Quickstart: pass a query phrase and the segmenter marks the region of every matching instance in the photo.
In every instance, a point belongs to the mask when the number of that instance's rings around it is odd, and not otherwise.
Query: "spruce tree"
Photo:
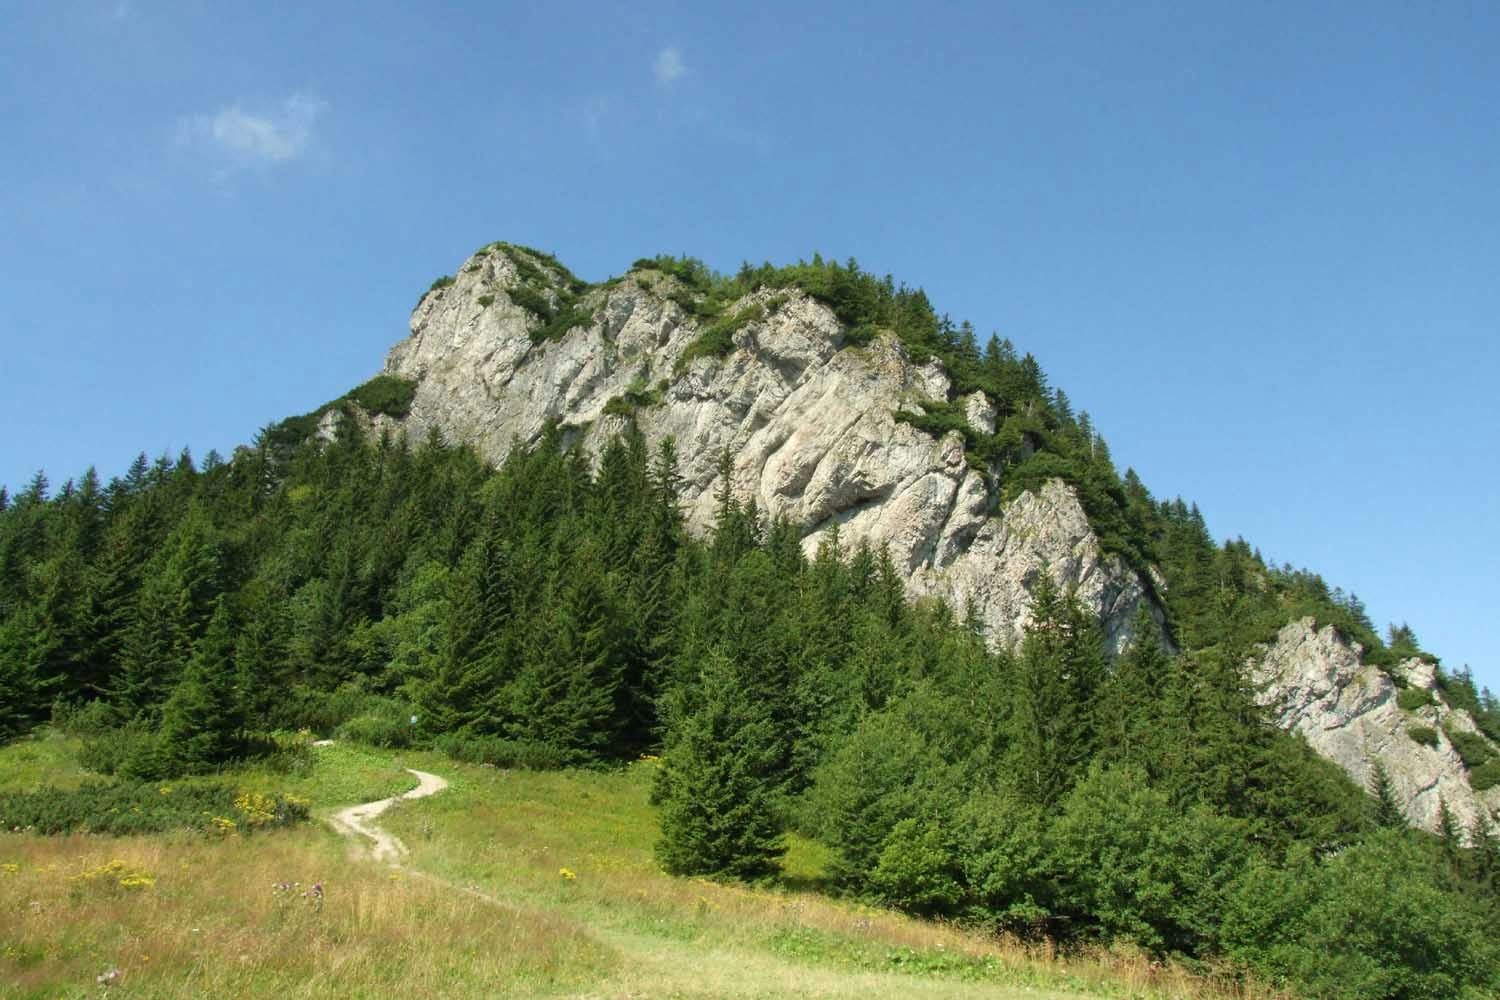
[[[1164,768],[1164,736],[1170,721],[1166,719],[1165,692],[1171,681],[1173,666],[1157,638],[1157,623],[1143,604],[1132,624],[1134,638],[1131,646],[1118,660],[1102,690],[1096,714],[1101,754],[1108,763],[1128,763],[1144,768],[1149,774],[1158,775]]]
[[[227,606],[221,600],[182,675],[163,707],[156,749],[156,762],[160,772],[166,775],[200,772],[229,759],[239,750],[242,723],[234,680],[234,642]]]
[[[35,618],[28,608],[0,623],[0,740],[23,732],[40,718],[43,701],[42,691],[36,671],[32,637],[35,630]]]
[[[1392,781],[1383,763],[1376,762],[1370,781],[1369,790],[1371,798],[1371,821],[1377,828],[1394,829],[1404,829],[1407,824],[1405,814],[1398,802]]]
[[[1500,838],[1485,806],[1481,804],[1469,831],[1469,841],[1472,846],[1469,877],[1485,891],[1492,892],[1498,887],[1497,881],[1500,877]]]
[[[1437,833],[1441,854],[1454,874],[1461,873],[1463,862],[1462,830],[1445,797],[1440,796],[1437,823]]]
[[[518,740],[542,744],[586,758],[607,750],[620,737],[623,695],[623,631],[599,581],[585,561],[583,568],[552,601],[549,611],[536,625],[524,664],[505,692],[506,735]]]
[[[681,875],[701,875],[751,881],[775,874],[786,848],[772,808],[779,779],[775,771],[782,744],[776,733],[777,723],[761,700],[755,698],[743,670],[722,653],[714,652],[704,665],[695,696],[696,706],[677,721],[668,734],[657,791],[661,807],[661,837],[655,851],[666,872]]]
[[[1087,764],[1097,745],[1095,702],[1107,669],[1097,625],[1085,614],[1074,599],[1059,590],[1046,569],[1040,574],[1032,596],[1032,616],[1016,659],[1009,736],[1010,769],[1023,796],[1034,805],[1051,806],[1062,797]]]
[[[502,725],[501,691],[514,668],[514,636],[511,631],[513,572],[507,548],[494,531],[487,531],[470,545],[449,580],[440,649],[434,674],[415,687],[420,719],[424,730],[434,733],[468,730],[494,733]]]

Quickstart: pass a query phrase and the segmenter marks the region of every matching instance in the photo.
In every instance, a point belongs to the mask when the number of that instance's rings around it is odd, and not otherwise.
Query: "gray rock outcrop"
[[[1464,766],[1449,733],[1471,733],[1483,740],[1469,712],[1448,707],[1437,688],[1434,667],[1418,658],[1402,662],[1395,670],[1409,688],[1427,691],[1429,703],[1407,711],[1398,704],[1399,689],[1395,681],[1378,667],[1361,662],[1361,646],[1344,640],[1331,625],[1319,629],[1311,617],[1287,624],[1251,667],[1251,674],[1259,689],[1259,699],[1283,728],[1300,733],[1319,754],[1340,765],[1359,786],[1370,789],[1377,764],[1384,767],[1411,824],[1435,831],[1442,800],[1465,831],[1481,811],[1500,808],[1500,787],[1477,793],[1471,786]],[[1431,742],[1419,742],[1413,735],[1414,729]]]
[[[449,440],[468,442],[497,463],[517,444],[530,445],[552,421],[594,455],[632,420],[652,445],[669,435],[676,438],[688,524],[701,532],[713,521],[720,453],[733,455],[735,493],[770,518],[783,518],[802,529],[809,553],[837,525],[842,545],[886,547],[914,595],[942,597],[958,610],[973,606],[995,644],[1015,642],[1029,618],[1028,588],[1040,572],[1049,572],[1100,617],[1115,651],[1128,643],[1133,615],[1147,596],[1140,578],[1117,556],[1103,551],[1073,490],[1057,480],[1018,496],[1001,510],[996,470],[972,468],[958,431],[935,437],[895,418],[898,411],[919,412],[924,401],[947,402],[951,383],[939,362],[915,363],[897,339],[887,334],[864,346],[846,346],[844,328],[828,307],[795,290],[760,290],[729,306],[726,316],[759,307],[759,316],[736,330],[728,354],[685,359],[705,325],[672,299],[678,281],[656,271],[634,271],[610,287],[593,289],[579,304],[592,319],[553,340],[532,338],[543,321],[512,298],[523,277],[509,252],[476,253],[448,286],[430,291],[411,316],[411,336],[391,349],[384,370],[418,383],[405,421],[376,418],[376,425],[403,426],[415,441],[436,428]],[[973,392],[960,404],[972,425],[993,431],[995,401]]]

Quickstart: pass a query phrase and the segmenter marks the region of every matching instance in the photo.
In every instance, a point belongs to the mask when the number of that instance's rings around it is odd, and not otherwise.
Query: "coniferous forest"
[[[713,530],[700,539],[685,532],[673,443],[652,450],[634,433],[614,440],[595,463],[554,431],[493,469],[464,446],[363,439],[348,420],[330,443],[268,431],[232,459],[138,459],[125,476],[103,485],[92,472],[53,489],[42,474],[15,496],[0,494],[0,733],[14,736],[48,720],[84,735],[88,766],[129,780],[209,772],[274,748],[274,732],[302,729],[382,746],[432,745],[458,758],[516,768],[597,767],[658,753],[659,862],[671,873],[757,881],[777,871],[785,831],[797,830],[829,845],[838,889],[916,913],[1062,942],[1127,941],[1155,954],[1233,966],[1311,997],[1451,997],[1500,989],[1496,926],[1500,841],[1488,824],[1435,836],[1407,829],[1384,784],[1362,790],[1257,709],[1242,668],[1253,647],[1295,614],[1313,614],[1365,643],[1375,659],[1417,649],[1408,629],[1382,644],[1360,606],[1309,573],[1269,565],[1244,541],[1215,544],[1195,506],[1155,500],[1132,472],[1118,477],[1096,438],[1037,377],[1051,444],[1038,461],[1116,514],[1116,538],[1164,572],[1168,647],[1143,620],[1140,643],[1111,663],[1095,622],[1043,575],[1034,594],[1035,620],[1016,649],[991,650],[966,609],[909,599],[887,555],[829,537],[808,557],[796,529],[736,500],[725,455]],[[1496,727],[1495,702],[1462,674],[1445,681],[1487,729]],[[940,329],[938,350],[970,355],[977,379],[987,370],[967,331]]]

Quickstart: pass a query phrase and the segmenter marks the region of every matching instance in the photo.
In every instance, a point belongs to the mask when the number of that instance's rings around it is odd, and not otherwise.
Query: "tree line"
[[[11,733],[55,715],[87,733],[97,767],[139,777],[212,769],[257,750],[271,730],[306,727],[386,744],[433,743],[468,758],[544,766],[597,764],[659,750],[660,859],[668,871],[755,880],[775,875],[788,830],[814,836],[832,848],[838,888],[914,912],[1069,940],[1130,940],[1156,952],[1229,962],[1318,996],[1453,996],[1494,985],[1495,837],[1487,824],[1438,839],[1408,830],[1385,804],[1262,717],[1240,670],[1268,602],[1263,565],[1243,543],[1213,544],[1195,510],[1153,503],[1181,653],[1168,655],[1142,620],[1142,641],[1111,665],[1095,622],[1044,574],[1036,586],[1034,619],[1017,649],[992,650],[968,610],[909,598],[887,554],[829,535],[808,555],[797,530],[736,499],[724,457],[713,529],[701,540],[684,531],[672,442],[651,451],[635,433],[611,442],[594,465],[553,430],[534,449],[516,448],[498,470],[460,446],[363,441],[348,426],[332,444],[244,449],[233,461],[143,460],[105,487],[90,474],[52,494],[41,476],[0,510],[0,705]],[[1283,615],[1300,599],[1294,581],[1273,595]]]

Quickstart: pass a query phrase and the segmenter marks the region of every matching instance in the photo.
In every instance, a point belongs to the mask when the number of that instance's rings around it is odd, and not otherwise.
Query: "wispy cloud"
[[[687,68],[683,60],[680,50],[675,47],[666,47],[656,57],[653,64],[653,73],[657,83],[664,87],[670,86],[676,81],[687,73]]]
[[[181,136],[184,141],[227,158],[234,164],[245,166],[275,166],[298,160],[306,154],[314,138],[314,127],[328,108],[327,102],[309,94],[293,94],[274,106],[261,110],[249,110],[238,104],[207,114],[191,116],[181,123]]]
[[[593,96],[586,100],[581,107],[581,113],[586,132],[591,139],[597,139],[600,135],[603,126],[610,117],[618,114],[617,101],[609,96]]]

